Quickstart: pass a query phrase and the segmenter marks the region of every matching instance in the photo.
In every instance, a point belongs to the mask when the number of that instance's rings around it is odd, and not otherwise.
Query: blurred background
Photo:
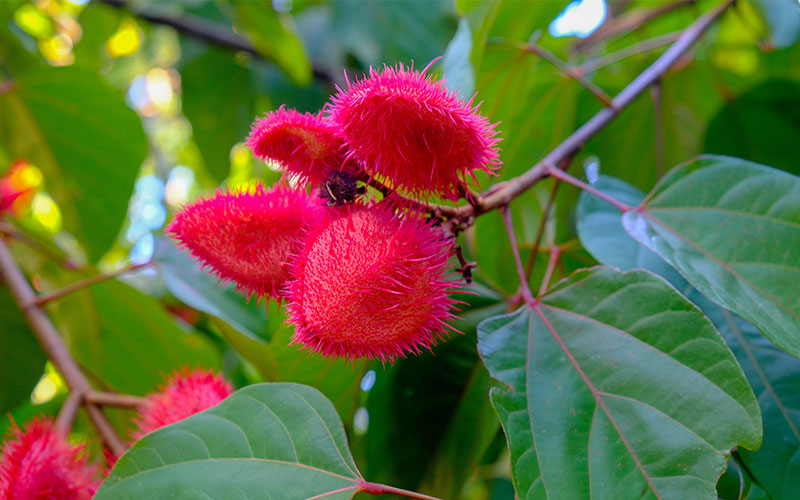
[[[0,0],[0,191],[8,193],[3,232],[12,236],[14,254],[41,293],[85,277],[150,262],[155,263],[52,304],[48,310],[80,363],[100,388],[141,395],[156,387],[172,368],[188,364],[219,368],[239,386],[264,380],[289,380],[317,386],[334,402],[347,427],[359,464],[368,479],[449,497],[512,498],[504,439],[486,395],[491,383],[475,352],[475,325],[483,318],[504,311],[517,279],[498,213],[485,215],[462,237],[469,257],[478,261],[474,299],[456,326],[466,333],[438,346],[435,354],[405,360],[392,367],[363,362],[347,365],[310,356],[287,344],[291,334],[277,306],[245,302],[229,288],[221,288],[161,235],[163,226],[181,205],[222,185],[233,190],[259,179],[270,185],[280,177],[273,168],[253,159],[243,142],[255,117],[282,105],[304,111],[318,112],[336,89],[373,67],[401,62],[420,68],[443,55],[432,69],[465,99],[476,93],[483,113],[500,123],[504,166],[499,177],[482,181],[482,186],[522,173],[603,106],[603,96],[615,95],[663,52],[682,30],[717,1],[677,0],[490,1],[486,0],[175,0]],[[796,0],[741,1],[659,83],[592,140],[574,160],[575,174],[591,180],[601,173],[615,175],[646,191],[671,167],[702,152],[730,154],[800,174],[800,50],[800,9]],[[10,411],[19,422],[36,412],[56,412],[66,388],[34,343],[3,338],[0,343],[0,379],[9,384],[0,398],[0,415]],[[576,240],[573,208],[578,192],[566,186],[557,193],[558,210],[546,217],[544,250],[556,241],[564,251],[556,278],[595,263]],[[525,260],[553,187],[548,180],[517,201],[514,215]],[[6,292],[0,289],[0,325],[8,331],[26,329]],[[547,259],[537,259],[531,282],[539,284]],[[75,437],[96,444],[84,419]],[[125,430],[126,414],[118,410],[115,423]]]

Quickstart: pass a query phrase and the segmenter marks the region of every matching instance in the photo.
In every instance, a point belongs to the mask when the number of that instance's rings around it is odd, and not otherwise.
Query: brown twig
[[[95,0],[102,3],[118,9],[125,9],[141,19],[152,23],[171,27],[183,34],[214,45],[235,51],[246,52],[259,59],[265,60],[264,56],[244,37],[236,33],[228,27],[217,23],[208,21],[200,17],[185,13],[180,16],[172,16],[149,11],[132,4],[125,0]],[[314,77],[331,85],[337,85],[341,86],[345,83],[342,77],[335,76],[325,69],[312,65],[312,70]]]
[[[472,282],[472,270],[477,266],[477,262],[473,261],[467,261],[463,254],[463,249],[461,245],[455,245],[453,250],[459,262],[460,267],[455,270],[460,273],[461,273],[466,283],[469,284]]]
[[[47,356],[53,363],[66,382],[71,392],[85,394],[92,391],[91,385],[66,347],[53,324],[43,309],[35,305],[36,295],[17,265],[4,241],[0,238],[0,275],[9,287],[13,299],[25,315],[33,332]],[[126,446],[116,433],[106,417],[98,407],[91,403],[86,403],[85,407],[104,444],[117,456],[125,452]]]
[[[11,224],[7,222],[0,220],[0,236],[6,235],[22,243],[49,259],[60,264],[67,269],[74,270],[81,270],[83,266],[76,264],[63,255],[21,231]]]
[[[84,395],[84,400],[89,403],[95,404],[99,406],[108,406],[128,408],[137,408],[143,406],[145,403],[145,399],[140,397],[130,395],[107,392],[92,391]]]
[[[106,273],[102,273],[76,282],[50,293],[41,295],[36,298],[32,305],[39,307],[75,292],[93,285],[121,275],[125,273],[140,269],[151,264],[150,261],[145,263],[128,265],[120,269]]]
[[[548,50],[534,42],[523,43],[521,42],[513,42],[497,41],[490,39],[487,43],[502,43],[526,52],[535,54],[549,62],[566,76],[574,80],[591,93],[606,106],[613,106],[611,97],[598,86],[584,77],[581,69],[573,66],[562,60]]]
[[[659,178],[663,176],[664,170],[664,139],[663,120],[661,79],[659,79],[650,88],[654,111],[654,140],[656,160],[656,171]]]
[[[415,206],[437,216],[443,216],[450,219],[443,227],[452,232],[452,228],[465,229],[471,225],[475,217],[506,205],[549,174],[553,165],[558,165],[581,149],[585,143],[600,131],[643,92],[660,79],[673,65],[736,0],[725,0],[720,4],[700,17],[677,36],[676,40],[660,57],[641,73],[612,100],[612,104],[602,109],[552,150],[536,164],[523,174],[498,184],[481,196],[482,204],[465,204],[457,207],[429,204],[401,196],[373,179],[370,183],[386,195],[390,194],[411,206]]]
[[[722,3],[699,18],[682,32],[675,42],[652,64],[639,75],[613,99],[614,106],[602,109],[551,151],[535,165],[519,176],[506,181],[501,188],[483,197],[485,203],[479,208],[470,205],[462,205],[453,210],[453,217],[461,220],[464,225],[468,219],[509,204],[514,199],[548,174],[552,165],[558,165],[564,159],[572,155],[611,121],[626,107],[665,73],[705,32],[736,0],[724,0]]]
[[[594,33],[582,40],[576,43],[574,48],[579,51],[587,51],[601,41],[638,29],[649,22],[676,9],[686,6],[694,4],[696,0],[676,0],[674,2],[654,7],[645,7],[632,10],[620,15],[619,17],[607,19]]]
[[[66,436],[69,433],[82,402],[82,394],[78,391],[71,391],[62,405],[55,423],[55,428],[62,434]]]
[[[680,32],[674,32],[648,39],[586,62],[576,68],[583,75],[589,74],[631,56],[644,53],[669,44],[674,42],[680,34]]]
[[[444,205],[428,203],[403,196],[374,178],[365,174],[358,178],[361,181],[380,192],[386,198],[391,197],[398,201],[404,206],[426,212],[438,217],[454,217],[456,214],[456,207]],[[464,191],[465,197],[473,192],[470,191]],[[475,194],[482,201],[482,196]],[[475,206],[474,202],[469,205]]]

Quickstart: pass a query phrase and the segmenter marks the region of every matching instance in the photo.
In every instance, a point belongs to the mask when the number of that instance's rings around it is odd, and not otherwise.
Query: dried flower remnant
[[[322,184],[331,172],[338,171],[346,168],[352,170],[352,164],[346,165],[343,142],[336,132],[335,126],[320,114],[301,113],[295,110],[282,107],[256,120],[253,125],[251,133],[247,140],[247,145],[255,156],[263,160],[269,160],[279,163],[289,173],[298,177],[303,181],[314,186]]]
[[[90,500],[102,481],[97,479],[99,468],[86,463],[83,447],[69,444],[63,435],[59,433],[49,419],[37,418],[28,423],[24,430],[14,429],[12,437],[4,444],[0,461],[0,500]]]
[[[396,67],[386,67],[380,72],[371,69],[369,76],[342,90],[334,97],[330,113],[331,120],[336,124],[350,149],[350,154],[361,163],[369,175],[376,176],[393,187],[420,196],[436,195],[456,200],[469,177],[473,178],[476,171],[492,172],[500,165],[495,126],[478,113],[478,106],[472,106],[472,100],[465,103],[444,87],[443,81],[434,81],[431,77],[400,65]]]
[[[139,429],[131,434],[137,440],[146,434],[164,426],[171,424],[214,406],[233,393],[233,386],[221,376],[211,371],[198,370],[191,373],[187,367],[172,374],[165,386],[161,387],[159,392],[150,394],[146,397],[145,404],[135,421]]]
[[[292,190],[282,186],[266,191],[259,184],[254,190],[234,193],[230,192],[217,192],[214,196],[194,202],[184,207],[175,217],[166,230],[206,266],[210,267],[221,280],[235,282],[240,290],[248,296],[281,298],[284,285],[289,276],[289,269],[286,263],[291,253],[296,252],[299,237],[305,224],[319,216],[321,208],[320,201],[301,190]]]
[[[453,316],[451,311],[455,301],[447,295],[462,284],[448,279],[445,272],[451,241],[417,214],[407,212],[399,214],[386,205],[362,206],[350,205],[330,210],[324,219],[309,227],[300,253],[294,261],[288,296],[289,319],[296,327],[294,341],[323,354],[351,359],[365,357],[388,361],[432,347],[447,326],[445,321]]]

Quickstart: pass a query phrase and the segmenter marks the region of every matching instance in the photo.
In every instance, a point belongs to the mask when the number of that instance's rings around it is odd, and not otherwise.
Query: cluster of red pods
[[[352,359],[363,357],[391,362],[400,356],[430,348],[444,332],[456,302],[449,295],[464,284],[446,270],[453,240],[409,200],[457,199],[478,170],[491,174],[499,165],[496,130],[471,102],[464,102],[441,81],[401,65],[370,73],[341,91],[316,115],[281,108],[256,120],[247,142],[254,155],[283,169],[284,179],[270,190],[260,186],[237,192],[221,192],[183,207],[166,230],[223,281],[232,281],[247,295],[285,301],[289,320],[295,327],[294,341],[321,354]],[[385,196],[370,195],[365,186],[379,183]]]

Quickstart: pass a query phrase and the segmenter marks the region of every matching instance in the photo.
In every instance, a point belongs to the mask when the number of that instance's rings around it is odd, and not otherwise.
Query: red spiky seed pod
[[[385,67],[381,72],[371,69],[369,76],[342,90],[334,97],[330,115],[349,147],[351,153],[369,174],[387,182],[393,187],[424,197],[432,194],[455,200],[463,190],[466,179],[478,171],[493,172],[499,164],[495,126],[478,113],[478,106],[472,106],[472,100],[465,103],[445,87],[443,81],[435,81],[423,73],[407,69],[402,64],[396,67]]]
[[[36,418],[28,423],[23,430],[15,427],[11,438],[5,442],[0,459],[0,500],[89,500],[102,482],[98,477],[99,467],[87,464],[83,446],[75,446],[68,443],[64,436],[56,430],[51,420],[44,418]]]
[[[173,373],[164,386],[160,387],[160,391],[146,396],[144,406],[140,408],[139,415],[133,420],[139,429],[131,433],[136,441],[146,434],[164,426],[171,424],[214,406],[233,393],[233,386],[220,374],[216,374],[212,371],[198,370],[191,372],[187,367]]]
[[[289,173],[297,177],[303,182],[316,186],[322,184],[330,172],[346,168],[351,169],[352,165],[346,166],[343,141],[337,133],[334,125],[320,114],[301,113],[292,109],[286,109],[282,106],[277,110],[268,113],[255,121],[246,143],[255,156],[263,160],[270,160],[278,163]]]
[[[209,267],[223,282],[232,281],[236,283],[239,290],[249,296],[281,298],[284,285],[289,276],[289,268],[286,263],[291,253],[297,250],[298,239],[305,224],[316,218],[322,209],[320,201],[301,190],[291,190],[281,185],[266,192],[260,184],[253,190],[233,193],[219,191],[209,198],[198,200],[182,208],[165,230],[204,265]]]
[[[308,228],[300,253],[293,261],[287,308],[290,320],[296,327],[294,341],[325,355],[354,359],[362,357],[390,362],[409,353],[419,354],[422,349],[430,349],[442,334],[455,302],[447,295],[462,283],[447,279],[445,268],[451,243],[442,233],[416,214],[408,212],[398,214],[390,207],[383,205],[364,206],[350,205],[330,210],[324,218]]]

